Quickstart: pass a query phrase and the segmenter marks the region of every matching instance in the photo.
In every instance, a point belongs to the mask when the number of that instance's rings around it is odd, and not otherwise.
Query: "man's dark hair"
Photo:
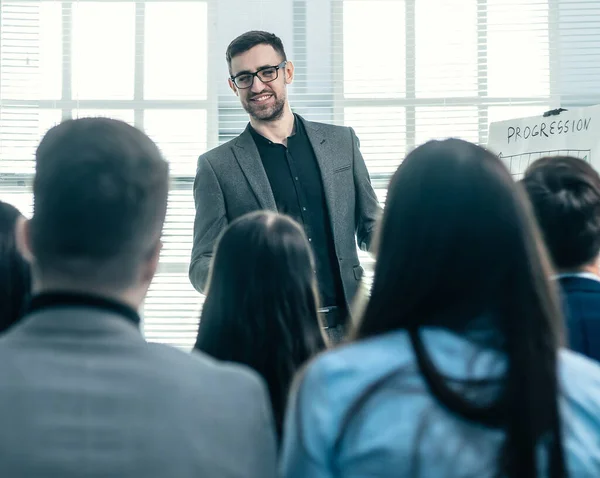
[[[526,170],[522,183],[532,203],[537,219],[555,266],[561,270],[577,269],[593,261],[600,253],[600,177],[590,164],[579,158],[566,157],[548,157],[537,160]]]
[[[119,288],[130,286],[135,279],[138,265],[152,254],[159,240],[166,213],[168,189],[168,165],[154,142],[139,130],[123,122],[106,118],[86,118],[66,121],[48,131],[36,151],[36,173],[33,186],[34,198],[34,213],[31,223],[31,245],[40,274],[50,277],[55,274],[72,279]]]
[[[226,51],[226,58],[229,69],[231,65],[232,58],[243,53],[260,44],[264,44],[272,46],[277,53],[281,55],[283,61],[287,59],[283,44],[280,38],[271,33],[263,31],[248,31],[234,39],[229,45]]]

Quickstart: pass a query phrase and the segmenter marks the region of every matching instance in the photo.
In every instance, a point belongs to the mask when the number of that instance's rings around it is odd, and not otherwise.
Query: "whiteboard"
[[[509,169],[515,180],[521,179],[525,171],[532,162],[542,157],[564,155],[577,157],[590,163],[600,172],[600,105],[591,107],[571,109],[557,115],[545,117],[541,116],[530,117],[492,123],[489,132],[488,148],[502,159]]]

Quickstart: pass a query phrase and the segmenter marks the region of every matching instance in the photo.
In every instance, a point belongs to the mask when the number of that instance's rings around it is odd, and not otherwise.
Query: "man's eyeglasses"
[[[284,61],[276,66],[269,66],[262,68],[254,73],[243,73],[230,78],[238,89],[245,89],[250,88],[253,84],[255,76],[257,77],[264,83],[268,83],[277,79],[279,70],[286,65],[287,61]]]

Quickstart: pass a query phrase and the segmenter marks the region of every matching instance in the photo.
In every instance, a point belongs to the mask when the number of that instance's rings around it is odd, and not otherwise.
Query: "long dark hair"
[[[420,372],[435,400],[452,413],[472,422],[504,431],[505,441],[499,457],[498,476],[538,477],[537,451],[543,446],[547,447],[551,478],[566,477],[558,404],[557,353],[562,339],[561,318],[556,294],[549,281],[550,266],[529,205],[520,186],[514,183],[508,171],[498,158],[481,147],[456,139],[429,142],[410,153],[392,178],[376,247],[377,259],[371,296],[355,334],[359,339],[399,329],[408,330]],[[483,316],[490,318],[490,330],[496,339],[493,346],[501,348],[507,359],[507,368],[500,384],[501,392],[495,400],[474,400],[460,393],[436,368],[421,339],[420,329],[427,326],[442,327],[467,336],[470,328]],[[464,387],[476,387],[477,383],[470,381]]]
[[[30,267],[17,250],[15,238],[15,228],[17,221],[21,216],[20,212],[11,205],[0,201],[0,332],[4,332],[21,318],[30,296],[31,288]]]
[[[219,359],[248,365],[262,375],[268,385],[278,433],[280,434],[289,388],[294,375],[300,366],[319,351],[326,348],[317,312],[318,307],[313,257],[306,237],[300,226],[288,217],[267,212],[256,212],[242,217],[231,223],[218,242],[209,276],[206,299],[204,304],[195,348]]]

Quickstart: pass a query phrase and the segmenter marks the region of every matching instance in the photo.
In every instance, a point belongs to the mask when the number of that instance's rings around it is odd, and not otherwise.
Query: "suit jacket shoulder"
[[[250,134],[247,127],[242,133],[226,142],[200,155],[198,162],[198,166],[202,162],[207,162],[214,168],[223,157],[231,154],[234,148],[245,136]],[[348,135],[352,128],[345,126],[336,125],[332,124],[310,121],[300,117],[306,127],[321,130],[324,134],[333,136]]]
[[[220,363],[198,353],[191,354],[166,345],[146,342],[138,330],[120,316],[93,309],[71,307],[45,311],[28,317],[0,338],[0,360],[5,366],[0,368],[0,419],[8,432],[0,435],[0,476],[80,476],[82,469],[92,469],[100,476],[146,477],[173,476],[181,477],[208,476],[235,478],[254,476],[274,478],[276,474],[276,447],[273,423],[266,386],[256,373],[237,365]],[[95,440],[109,435],[111,440]]]
[[[171,374],[187,375],[189,377],[194,377],[194,381],[205,384],[211,383],[210,387],[223,388],[227,395],[231,393],[248,393],[255,394],[253,390],[264,388],[264,384],[256,372],[245,366],[218,361],[198,351],[187,353],[167,345],[156,343],[149,343],[149,347],[157,362],[163,364],[162,368],[169,370]]]
[[[314,128],[319,129],[325,133],[332,134],[342,134],[347,135],[352,129],[351,127],[320,122],[309,121],[301,117],[302,120],[306,126]]]
[[[230,140],[200,155],[198,160],[198,164],[204,161],[209,163],[212,165],[221,158],[225,155],[229,155],[241,135],[239,135]]]
[[[569,344],[572,349],[600,361],[600,282],[592,279],[576,277],[565,277],[559,279],[564,312],[569,340]]]
[[[559,279],[560,286],[563,290],[567,292],[585,292],[596,293],[600,294],[600,281],[583,277],[563,277]]]

